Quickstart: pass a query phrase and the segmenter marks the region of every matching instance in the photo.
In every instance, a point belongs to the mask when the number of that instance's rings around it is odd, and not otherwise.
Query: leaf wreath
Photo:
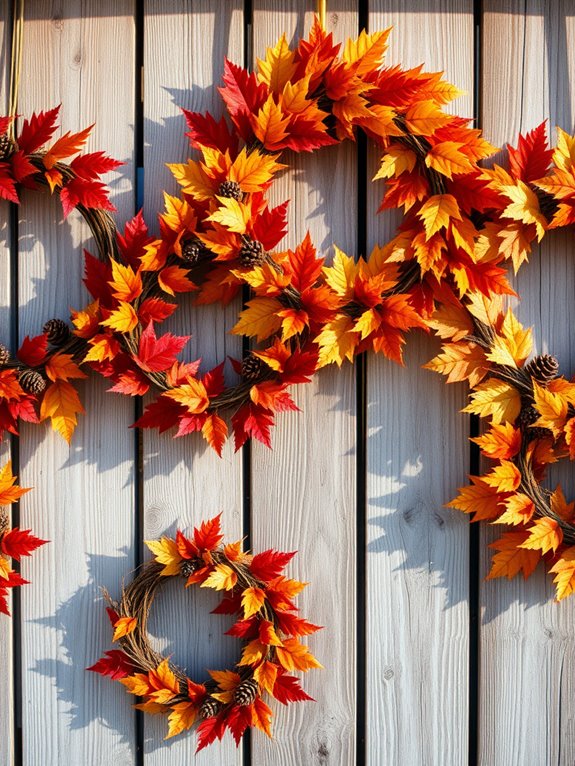
[[[270,550],[254,555],[243,552],[241,541],[225,544],[220,529],[220,515],[195,528],[191,538],[178,531],[174,539],[165,537],[145,543],[156,557],[144,565],[131,583],[123,588],[119,603],[111,601],[108,611],[120,649],[108,651],[90,670],[120,681],[130,693],[144,699],[135,708],[152,714],[161,713],[168,715],[168,738],[191,728],[198,720],[198,751],[222,737],[227,729],[231,731],[237,746],[248,727],[256,727],[271,737],[272,711],[263,699],[267,693],[283,704],[311,699],[291,672],[323,667],[298,638],[314,633],[320,628],[299,616],[293,599],[307,585],[285,576],[283,571],[294,554]],[[236,623],[225,633],[241,640],[243,645],[242,656],[232,670],[209,670],[210,680],[200,683],[193,681],[179,668],[151,647],[147,633],[147,619],[158,589],[168,577],[184,578],[186,587],[194,585],[225,592],[221,602],[212,612],[237,616]]]
[[[50,320],[39,337],[25,340],[15,360],[0,352],[0,429],[16,432],[19,420],[51,420],[53,427],[70,440],[82,404],[71,381],[88,365],[112,381],[112,391],[130,395],[160,392],[135,425],[176,431],[178,437],[199,430],[219,455],[227,438],[229,411],[236,449],[253,436],[268,446],[276,412],[296,409],[288,386],[309,381],[317,369],[370,350],[401,363],[406,334],[411,328],[435,329],[446,344],[431,366],[452,380],[468,379],[474,390],[469,410],[492,418],[493,429],[480,443],[485,453],[503,462],[487,477],[477,477],[453,506],[513,527],[498,543],[492,576],[530,572],[542,554],[556,577],[559,599],[571,592],[575,575],[572,506],[541,487],[545,465],[565,454],[574,459],[572,384],[546,370],[550,360],[538,357],[526,364],[529,351],[512,314],[500,314],[500,298],[513,292],[507,280],[507,262],[517,271],[548,230],[575,223],[575,138],[559,129],[556,149],[549,149],[544,123],[508,147],[508,166],[480,167],[495,150],[464,118],[447,114],[442,108],[460,92],[438,74],[383,63],[389,30],[361,35],[340,48],[316,21],[308,36],[291,49],[284,35],[252,74],[226,60],[221,94],[228,114],[217,122],[211,115],[185,111],[190,142],[198,157],[170,167],[181,188],[180,197],[165,195],[165,211],[159,216],[159,237],[151,236],[141,214],[128,223],[122,236],[117,233],[100,175],[116,164],[100,152],[62,161],[80,150],[88,131],[60,139],[46,150],[39,150],[53,135],[57,110],[30,118],[15,141],[1,135],[0,194],[16,202],[19,186],[46,186],[61,196],[65,214],[75,205],[88,222],[96,239],[97,257],[86,255],[86,283],[94,302],[72,315],[73,331],[61,320]],[[361,129],[383,154],[374,180],[386,182],[380,209],[402,208],[405,215],[396,237],[358,261],[337,249],[329,266],[318,256],[308,235],[294,250],[276,249],[286,230],[286,203],[271,209],[266,196],[286,151],[311,151],[352,138]],[[226,387],[223,363],[200,375],[200,362],[182,363],[176,359],[188,339],[156,330],[176,309],[176,294],[195,291],[197,305],[230,301],[245,285],[253,291],[232,332],[256,341],[244,360],[231,360],[238,382]],[[511,453],[497,447],[499,428],[517,430]]]

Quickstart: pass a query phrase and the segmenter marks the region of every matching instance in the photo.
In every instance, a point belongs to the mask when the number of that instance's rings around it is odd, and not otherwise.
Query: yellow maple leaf
[[[524,226],[520,223],[510,223],[498,231],[497,235],[500,240],[499,251],[506,259],[511,259],[513,264],[515,274],[523,262],[527,262],[532,249],[531,246],[531,239],[528,235],[529,229]]]
[[[425,159],[425,164],[450,179],[455,175],[468,173],[474,170],[474,166],[467,156],[461,150],[464,144],[452,141],[444,141],[436,144],[427,152]]]
[[[237,182],[240,186],[242,191],[248,193],[252,193],[264,190],[265,186],[269,183],[277,171],[285,168],[286,166],[277,162],[277,155],[267,154],[263,154],[259,150],[255,149],[248,153],[247,148],[244,147],[234,161],[229,172],[229,180]]]
[[[137,626],[137,619],[134,617],[125,616],[119,618],[114,624],[114,628],[115,628],[112,641],[115,641],[133,632]]]
[[[150,684],[154,691],[149,693],[149,697],[159,704],[165,704],[180,693],[180,684],[167,659],[165,659],[159,664],[155,670],[151,670],[148,674]]]
[[[132,305],[124,301],[120,301],[118,308],[111,312],[107,319],[103,320],[101,324],[108,327],[117,332],[124,333],[132,332],[138,324],[138,317]]]
[[[575,137],[568,134],[559,127],[557,127],[557,145],[553,153],[553,163],[560,169],[566,171],[571,170],[575,164]]]
[[[9,505],[15,502],[24,494],[31,490],[28,488],[21,488],[16,483],[16,477],[12,472],[12,464],[9,460],[0,470],[0,506]]]
[[[165,212],[161,216],[162,221],[172,230],[177,232],[183,230],[191,230],[195,229],[197,219],[194,211],[190,204],[185,200],[171,195],[164,191],[163,195],[164,199]]]
[[[494,459],[505,459],[513,457],[518,453],[521,447],[522,440],[521,431],[514,427],[512,423],[504,423],[502,424],[494,424],[485,434],[471,439],[474,443],[478,444],[481,449],[483,454]]]
[[[532,346],[532,332],[530,328],[524,329],[511,310],[509,309],[500,330],[492,340],[490,350],[486,355],[489,360],[497,364],[515,367],[521,366],[531,352]]]
[[[372,33],[368,33],[363,29],[355,40],[350,38],[346,42],[342,58],[348,64],[356,64],[355,73],[360,76],[381,68],[387,47],[387,41],[392,28],[389,28]]]
[[[558,602],[559,601],[575,592],[575,547],[567,547],[561,554],[549,571],[555,574],[554,582],[556,586],[556,597]]]
[[[258,696],[251,707],[252,726],[264,732],[268,737],[272,738],[271,725],[272,712],[268,705]]]
[[[276,655],[280,663],[286,671],[300,670],[306,672],[312,668],[321,668],[323,667],[311,653],[308,647],[302,644],[294,638],[286,638],[283,643],[283,647],[276,647]]]
[[[141,276],[137,273],[128,265],[124,265],[112,259],[111,261],[112,273],[112,279],[108,283],[112,289],[112,295],[120,301],[132,302],[141,295],[143,288]]]
[[[185,406],[190,414],[199,414],[205,411],[209,405],[209,398],[204,384],[200,381],[188,375],[185,383],[164,393],[165,396]]]
[[[478,384],[471,396],[471,403],[461,411],[463,412],[476,414],[482,417],[491,416],[492,423],[514,422],[519,414],[521,407],[521,399],[518,390],[506,382],[491,378]]]
[[[471,334],[473,330],[473,324],[467,311],[460,307],[452,304],[445,303],[440,305],[434,312],[431,319],[427,320],[428,326],[432,328],[439,337],[443,339],[450,339],[456,342]]]
[[[497,492],[512,492],[519,488],[521,481],[521,473],[515,464],[509,460],[502,460],[499,465],[494,468],[490,473],[482,477],[484,482],[489,486],[493,487]]]
[[[389,178],[394,177],[396,178],[404,172],[410,172],[415,166],[417,158],[415,152],[409,148],[401,144],[391,144],[382,157],[380,167],[378,171],[372,179],[374,181],[381,178]]]
[[[251,122],[255,135],[268,150],[273,151],[280,145],[288,135],[289,117],[285,117],[282,107],[276,103],[271,93],[264,104],[260,109],[256,117],[251,118]]]
[[[154,555],[157,562],[164,565],[164,569],[159,573],[164,576],[175,576],[180,574],[180,565],[183,560],[179,553],[176,541],[170,538],[163,537],[159,540],[152,540],[144,541],[145,544]]]
[[[549,517],[544,517],[536,520],[528,530],[529,536],[519,547],[532,550],[540,550],[544,554],[551,550],[555,552],[563,540],[563,533],[557,521]]]
[[[245,647],[238,665],[241,666],[254,666],[257,664],[267,655],[268,647],[262,643],[258,638],[249,642]]]
[[[408,130],[415,135],[428,136],[446,125],[452,118],[440,109],[436,104],[431,101],[417,102],[408,108],[405,115],[406,125]]]
[[[124,685],[129,693],[142,697],[146,696],[151,690],[149,682],[148,675],[144,673],[136,673],[136,674],[119,679],[120,683]]]
[[[165,739],[168,739],[179,734],[184,731],[190,729],[197,719],[198,713],[198,707],[192,702],[180,702],[171,706],[171,712],[168,717],[168,733]]]
[[[190,159],[186,164],[169,164],[168,167],[174,176],[176,180],[183,188],[183,192],[191,196],[198,201],[211,200],[214,196],[214,181],[206,173],[203,169],[201,163]]]
[[[492,325],[496,323],[501,311],[502,303],[502,296],[498,295],[486,296],[481,293],[475,292],[466,294],[466,306],[470,313],[485,324]]]
[[[217,222],[229,231],[234,233],[245,234],[251,215],[251,207],[233,198],[221,197],[218,196],[219,207],[205,220]]]
[[[0,578],[8,580],[12,571],[7,558],[0,556]]]
[[[239,674],[233,671],[226,670],[222,671],[216,671],[208,670],[209,674],[216,682],[221,690],[228,691],[233,691],[240,682],[241,678]]]
[[[497,524],[523,525],[527,524],[532,517],[535,511],[535,507],[531,498],[525,494],[519,492],[510,496],[503,501],[506,509],[504,513],[492,523]]]
[[[567,503],[562,489],[559,484],[551,496],[550,503],[551,511],[557,516],[567,521],[572,521],[575,510],[575,502]]]
[[[473,521],[486,520],[492,520],[498,517],[502,509],[501,500],[496,490],[488,485],[480,477],[470,476],[472,484],[459,488],[459,495],[455,498],[446,504],[446,507],[454,508],[468,514],[474,514]]]
[[[568,401],[559,394],[553,392],[542,386],[535,380],[533,380],[533,390],[535,406],[540,415],[538,420],[532,425],[550,429],[556,437],[560,435],[565,425],[567,419],[568,407]]]
[[[457,201],[453,195],[449,194],[432,195],[422,206],[418,214],[424,224],[427,239],[430,239],[434,234],[442,229],[447,228],[451,219],[462,220]]]
[[[224,564],[217,564],[207,579],[200,584],[200,587],[208,587],[217,590],[231,590],[235,585],[237,581],[237,574],[232,568]]]
[[[257,341],[263,341],[281,328],[281,318],[277,314],[283,307],[276,298],[264,297],[260,297],[248,301],[244,310],[240,313],[238,321],[231,331],[233,334],[242,335],[249,337],[256,336]]]
[[[70,383],[62,380],[57,380],[48,387],[44,395],[40,408],[40,420],[50,418],[52,427],[55,431],[59,433],[70,443],[72,435],[77,424],[77,414],[85,412],[76,391]]]
[[[252,287],[258,296],[268,296],[272,297],[279,296],[285,288],[291,281],[291,275],[278,270],[269,263],[265,263],[260,266],[256,266],[248,271],[244,270],[235,270],[231,272]]]
[[[257,59],[257,65],[259,74],[258,78],[260,82],[265,82],[273,93],[279,94],[283,89],[287,82],[291,80],[296,71],[297,66],[294,62],[295,52],[290,50],[285,33],[284,33],[273,48],[268,47],[266,51],[266,56],[264,60]]]
[[[538,198],[526,183],[518,179],[514,184],[502,185],[498,191],[503,194],[511,201],[503,212],[504,216],[521,222],[527,224],[535,224],[536,228],[538,241],[542,239],[547,227],[547,222],[540,210]]]
[[[273,691],[278,671],[278,667],[275,663],[265,660],[254,671],[253,676],[256,682],[266,691],[272,695]]]
[[[250,587],[243,590],[241,601],[244,612],[244,619],[247,619],[258,612],[259,612],[265,601],[266,596],[265,591],[257,587]]]
[[[468,379],[472,387],[476,386],[485,376],[489,368],[482,348],[476,344],[471,342],[461,343],[443,344],[441,353],[424,365],[423,367],[447,376],[447,384]]]
[[[335,245],[334,248],[335,253],[332,265],[324,267],[323,271],[326,281],[333,291],[344,300],[348,300],[352,299],[355,280],[358,271],[358,267],[353,258],[347,255]]]
[[[346,358],[353,362],[355,348],[359,341],[359,337],[354,328],[355,323],[353,319],[345,315],[337,315],[335,319],[325,324],[320,334],[314,339],[319,347],[318,368],[334,362],[340,367]]]

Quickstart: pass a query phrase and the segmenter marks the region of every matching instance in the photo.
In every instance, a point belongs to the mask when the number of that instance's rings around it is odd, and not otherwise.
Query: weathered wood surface
[[[198,439],[146,433],[139,442],[128,428],[135,415],[133,403],[107,393],[102,380],[86,380],[82,395],[87,409],[70,448],[46,428],[24,427],[19,443],[22,484],[36,489],[22,501],[22,521],[51,542],[23,566],[32,584],[21,590],[21,616],[15,633],[20,666],[13,669],[12,623],[0,616],[0,764],[33,766],[112,763],[153,766],[223,763],[227,766],[362,763],[374,766],[472,764],[467,738],[478,732],[480,764],[570,766],[575,760],[573,605],[553,605],[550,580],[538,573],[527,582],[490,581],[481,585],[480,657],[470,657],[469,581],[471,567],[468,524],[462,515],[442,508],[469,472],[468,420],[457,412],[466,401],[463,387],[449,387],[421,366],[437,348],[431,339],[414,335],[409,339],[404,370],[376,357],[367,360],[365,406],[354,369],[328,370],[294,393],[303,413],[280,416],[272,452],[254,444],[249,463],[228,444],[220,461]],[[117,595],[121,580],[145,554],[142,542],[222,512],[228,538],[251,532],[252,548],[299,549],[290,571],[311,584],[300,599],[303,614],[326,628],[309,640],[325,669],[304,677],[316,704],[277,707],[273,742],[256,732],[249,747],[237,751],[230,737],[195,757],[195,735],[164,742],[165,721],[146,717],[139,723],[122,688],[83,671],[110,646],[110,632],[97,586],[104,585]],[[140,39],[134,0],[28,1],[20,111],[23,115],[61,103],[64,131],[97,122],[90,145],[128,162],[111,180],[120,223],[136,211],[135,166],[136,136],[143,136],[143,207],[151,228],[163,204],[161,190],[178,193],[165,163],[184,160],[190,153],[179,108],[221,110],[217,91],[225,54],[238,63],[261,56],[283,31],[293,39],[308,31],[315,3],[298,0],[252,0],[252,19],[245,18],[243,0],[145,0]],[[480,21],[483,44],[481,92],[483,125],[490,140],[501,145],[545,118],[573,131],[573,86],[568,77],[575,59],[575,22],[568,3],[484,1],[483,16],[474,20],[472,0],[409,2],[370,0],[369,29],[394,26],[387,61],[442,70],[470,95],[480,73],[474,66],[475,21]],[[321,254],[331,258],[333,241],[348,253],[357,253],[358,232],[366,226],[368,248],[391,237],[397,218],[374,215],[383,188],[368,183],[366,210],[358,208],[358,148],[348,145],[289,160],[293,168],[272,189],[275,203],[291,198],[288,246],[296,245],[308,228]],[[61,225],[58,204],[28,194],[19,212],[18,324],[21,338],[87,300],[81,282],[83,245],[90,247],[87,229],[76,218]],[[535,325],[538,349],[555,351],[567,372],[574,358],[570,327],[575,272],[569,235],[551,234],[520,275],[521,319]],[[167,589],[153,611],[152,628],[158,645],[200,678],[206,667],[224,667],[237,655],[237,642],[222,637],[225,619],[207,614],[216,601],[204,592],[183,593]],[[188,358],[202,357],[205,370],[228,355],[241,356],[241,343],[228,334],[239,307],[194,310],[185,300],[169,329],[192,336]],[[10,297],[10,235],[7,206],[3,204],[0,225],[0,342],[7,342],[16,324]],[[327,24],[338,41],[357,33],[360,8],[353,0],[329,0]],[[4,104],[9,43],[6,3],[0,9],[0,104]],[[143,124],[135,126],[136,49],[144,45]],[[468,702],[479,658],[479,709],[470,722]],[[456,112],[473,115],[472,95],[454,103]],[[487,573],[489,529],[483,533],[481,573]],[[357,442],[358,419],[366,418],[366,443]],[[375,172],[376,156],[369,150],[367,179]],[[573,495],[575,484],[567,474],[560,481]],[[249,496],[249,526],[242,514]],[[356,548],[365,531],[366,549]],[[365,491],[366,508],[356,506]],[[13,739],[21,728],[22,747]]]

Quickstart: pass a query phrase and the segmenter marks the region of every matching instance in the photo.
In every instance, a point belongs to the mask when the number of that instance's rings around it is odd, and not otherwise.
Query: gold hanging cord
[[[8,116],[15,118],[17,113],[18,101],[18,96],[21,73],[23,41],[24,23],[24,0],[14,0],[13,7],[13,27],[11,51],[10,86]],[[13,118],[8,129],[8,136],[13,140],[15,136],[15,121]]]
[[[327,0],[317,0],[317,14],[319,19],[319,23],[324,31],[326,27]]]

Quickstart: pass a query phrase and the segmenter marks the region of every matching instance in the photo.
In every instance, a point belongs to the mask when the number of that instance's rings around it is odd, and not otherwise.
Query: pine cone
[[[218,714],[221,708],[221,704],[216,700],[210,697],[208,697],[202,704],[199,710],[199,714],[200,718],[205,719],[212,717]]]
[[[539,414],[535,408],[531,404],[527,403],[523,403],[521,410],[515,424],[524,430],[526,429],[539,418]]]
[[[240,185],[236,181],[232,181],[226,180],[220,184],[218,192],[219,196],[228,198],[232,198],[238,200],[242,197],[242,191]]]
[[[265,257],[265,250],[261,242],[254,240],[248,240],[243,245],[239,252],[239,259],[242,266],[247,267],[257,266],[263,262]]]
[[[60,319],[54,318],[46,322],[43,327],[43,332],[47,334],[49,343],[57,347],[64,345],[70,337],[71,333],[67,323]]]
[[[247,706],[252,704],[255,700],[259,693],[259,687],[256,681],[252,679],[247,679],[239,684],[234,691],[234,702],[241,706]]]
[[[0,344],[0,368],[6,366],[6,365],[9,361],[10,357],[10,353],[9,351],[4,345]]]
[[[0,540],[4,534],[8,531],[10,524],[8,516],[4,511],[0,511]]]
[[[241,370],[242,379],[243,378],[249,381],[258,379],[261,375],[264,364],[261,359],[250,352],[242,361]]]
[[[44,391],[46,387],[46,382],[41,373],[36,370],[30,368],[26,368],[20,372],[18,380],[21,387],[26,391],[34,395],[38,395]]]
[[[524,368],[531,378],[544,383],[548,382],[556,377],[559,370],[559,365],[557,359],[553,356],[546,354],[534,357]]]
[[[187,578],[197,571],[201,566],[201,562],[196,559],[182,561],[180,565],[180,571],[183,577]]]
[[[16,151],[17,147],[14,141],[6,134],[2,134],[0,137],[0,161],[5,161]]]
[[[183,260],[191,265],[195,265],[199,261],[202,254],[208,252],[207,249],[200,239],[194,237],[184,241],[181,248],[182,256]]]

